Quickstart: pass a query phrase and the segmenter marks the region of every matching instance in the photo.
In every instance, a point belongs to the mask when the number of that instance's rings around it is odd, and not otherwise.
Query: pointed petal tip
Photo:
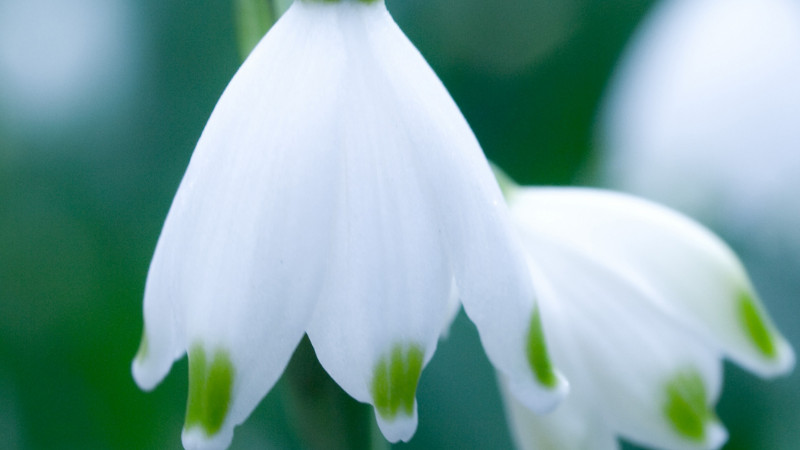
[[[147,392],[152,391],[166,376],[170,371],[174,360],[181,357],[184,353],[181,349],[176,349],[177,354],[173,357],[163,354],[163,348],[153,348],[153,346],[148,344],[149,340],[146,334],[143,334],[142,340],[138,351],[131,364],[131,372],[135,382],[140,389]]]
[[[425,359],[425,350],[416,344],[406,345],[399,344],[394,346],[389,354],[381,357],[375,366],[370,389],[372,397],[371,402],[374,408],[377,421],[384,436],[387,440],[394,443],[400,440],[406,442],[412,438],[417,426],[417,411],[416,390]]]
[[[706,449],[719,449],[728,441],[728,433],[726,429],[719,420],[713,420],[708,426],[706,433],[706,437],[704,445]]]
[[[795,364],[795,355],[791,346],[777,328],[762,302],[749,284],[737,297],[737,318],[740,332],[746,344],[739,349],[733,348],[727,353],[729,357],[752,372],[763,378],[773,378],[790,373],[793,369]]]
[[[566,397],[569,393],[570,387],[568,380],[558,371],[554,371],[555,381],[552,385],[546,386],[536,383],[532,383],[528,380],[524,381],[509,381],[508,385],[513,396],[524,406],[535,413],[542,414],[553,411]]]
[[[152,391],[162,381],[169,371],[171,367],[171,364],[166,367],[166,369],[158,369],[149,358],[142,358],[138,356],[132,361],[131,370],[134,380],[139,388],[146,392]]]
[[[779,348],[779,353],[781,361],[779,365],[780,369],[780,375],[787,375],[793,371],[796,363],[796,356],[794,351],[790,344],[786,341],[782,339]]]
[[[400,441],[407,442],[412,438],[416,431],[418,422],[417,405],[415,401],[414,405],[412,415],[398,414],[391,419],[383,418],[376,408],[375,412],[375,416],[380,429],[386,440],[392,443],[396,443]]]
[[[152,391],[161,380],[151,375],[142,365],[138,357],[131,362],[131,371],[134,381],[141,390],[148,392]]]
[[[217,433],[212,436],[208,436],[201,428],[193,427],[188,429],[184,429],[181,436],[183,447],[187,450],[221,450],[229,447],[233,438],[233,430],[226,427],[222,429]]]
[[[791,345],[781,335],[777,339],[775,356],[765,361],[757,367],[750,369],[759,376],[766,379],[771,379],[788,375],[792,373],[795,367],[796,361],[796,355]]]
[[[145,327],[143,329],[140,344],[131,366],[132,375],[139,388],[148,392],[154,389],[156,385],[160,382],[163,376],[159,378],[152,371],[148,371],[146,365],[151,356],[149,341]]]
[[[668,439],[660,443],[657,442],[649,444],[657,447],[690,449],[703,450],[717,450],[723,447],[727,442],[729,438],[728,431],[718,418],[715,417],[705,424],[702,435],[697,438],[679,435],[678,440]]]

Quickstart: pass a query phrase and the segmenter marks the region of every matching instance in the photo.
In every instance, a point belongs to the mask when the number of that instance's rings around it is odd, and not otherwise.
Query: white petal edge
[[[345,81],[336,88],[347,102],[342,106],[338,143],[346,182],[337,186],[337,218],[333,225],[336,236],[325,287],[308,332],[321,364],[336,382],[355,399],[375,405],[378,425],[389,442],[408,441],[417,427],[417,405],[413,397],[419,373],[407,373],[410,379],[388,380],[387,390],[402,384],[403,395],[412,397],[399,405],[393,395],[386,396],[377,392],[378,380],[397,372],[389,367],[408,357],[403,363],[421,370],[431,357],[452,309],[452,274],[442,240],[442,231],[413,147],[426,144],[431,138],[419,132],[414,115],[403,115],[406,92],[394,90],[386,72],[414,72],[423,61],[402,59],[413,47],[392,20],[382,2],[368,5],[353,2],[335,5],[347,51],[348,71]],[[332,6],[310,4],[306,7],[326,9]],[[398,57],[387,61],[378,59],[385,55]]]
[[[573,394],[569,395],[555,410],[545,414],[537,414],[521,404],[511,392],[504,377],[498,374],[498,379],[508,422],[516,448],[522,450],[619,450],[620,446],[616,436],[598,417],[593,417],[589,406],[580,404]]]
[[[721,388],[721,361],[718,354],[671,317],[663,314],[647,297],[650,292],[632,280],[605,265],[602,254],[583,254],[562,243],[528,230],[522,235],[531,257],[530,268],[537,287],[543,318],[555,361],[571,381],[571,393],[568,402],[577,402],[590,421],[600,423],[630,440],[649,446],[672,449],[716,449],[727,439],[727,434],[712,412]],[[699,416],[690,416],[689,430],[677,423],[670,410],[685,397],[675,398],[673,391],[684,387],[686,378],[702,394],[689,399],[690,404],[703,410]]]
[[[545,386],[535,377],[526,356],[527,337],[530,323],[535,310],[534,292],[528,276],[525,260],[509,222],[508,213],[499,188],[475,137],[447,91],[416,49],[403,40],[395,39],[374,55],[384,69],[395,91],[404,93],[405,99],[398,106],[399,127],[415,131],[416,145],[408,150],[413,153],[434,202],[459,297],[470,319],[477,325],[484,348],[495,367],[512,380],[528,405],[540,410],[550,410],[567,392],[568,384],[557,372],[555,385]]]
[[[718,238],[691,219],[656,204],[627,195],[592,189],[572,188],[529,188],[517,190],[510,200],[515,220],[542,237],[562,243],[585,255],[602,255],[602,263],[627,277],[651,293],[648,298],[665,313],[686,324],[692,331],[741,365],[761,376],[768,377],[786,373],[794,367],[794,354],[788,342],[780,335],[758,299],[743,267],[731,250]],[[759,343],[743,305],[745,296],[751,301],[752,313],[756,313],[774,345],[774,354],[770,356]]]
[[[227,87],[204,130],[169,213],[151,265],[145,297],[145,315],[148,355],[134,362],[134,375],[142,387],[152,387],[168,372],[171,362],[191,346],[199,345],[211,359],[219,350],[227,355],[234,374],[224,423],[210,435],[191,426],[183,434],[186,448],[219,448],[229,445],[233,427],[244,420],[280,376],[305,329],[320,293],[332,237],[327,225],[333,219],[333,196],[329,187],[339,182],[335,154],[328,146],[334,135],[337,99],[330,86],[337,84],[343,72],[342,45],[335,16],[308,12],[301,1],[289,10],[262,40]]]

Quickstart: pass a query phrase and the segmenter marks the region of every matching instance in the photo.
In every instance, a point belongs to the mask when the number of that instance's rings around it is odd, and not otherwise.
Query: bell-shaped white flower
[[[608,184],[665,203],[702,220],[753,247],[762,248],[794,258],[800,248],[800,208],[794,207],[800,179],[800,82],[800,3],[795,0],[672,0],[659,2],[634,36],[614,76],[602,112],[601,139],[608,156],[603,165]]]
[[[548,361],[525,258],[512,229],[502,195],[471,130],[437,77],[389,16],[383,1],[296,1],[250,55],[222,95],[198,143],[168,215],[150,267],[144,301],[145,333],[131,370],[140,388],[151,390],[168,373],[173,362],[189,351],[189,397],[182,443],[189,448],[225,447],[231,441],[234,427],[243,421],[279,378],[300,338],[307,333],[325,370],[355,399],[373,404],[381,430],[389,441],[409,440],[417,424],[416,385],[459,299],[480,329],[488,355],[530,408],[548,409],[560,398],[566,387]],[[493,302],[503,302],[508,308],[493,308]]]
[[[721,359],[725,356],[764,378],[788,372],[794,365],[793,351],[774,326],[758,298],[741,263],[722,241],[693,221],[659,205],[622,194],[582,188],[509,188],[507,192],[511,212],[527,251],[546,336],[556,364],[570,380],[571,394],[552,415],[534,415],[511,395],[506,395],[507,410],[520,448],[569,450],[618,448],[617,435],[642,445],[670,449],[695,449],[718,448],[727,439],[726,431],[713,412],[722,385]]]

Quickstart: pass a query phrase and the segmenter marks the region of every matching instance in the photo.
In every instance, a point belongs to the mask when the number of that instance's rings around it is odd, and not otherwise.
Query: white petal
[[[651,291],[626,275],[606,265],[602,254],[582,252],[550,236],[528,231],[522,236],[531,255],[531,272],[536,284],[548,339],[554,352],[554,360],[571,381],[571,395],[588,417],[589,423],[597,422],[635,442],[660,448],[718,448],[726,438],[725,431],[713,415],[713,406],[719,394],[721,381],[721,362],[716,352],[705,346],[679,322],[664,314],[650,299]]]
[[[347,101],[340,113],[337,147],[345,172],[343,181],[335,187],[337,218],[332,225],[335,236],[326,285],[308,332],[320,361],[332,377],[354,398],[375,405],[378,422],[386,438],[393,442],[411,439],[417,424],[415,393],[420,370],[432,355],[453,308],[451,304],[452,274],[443,243],[441,226],[424,175],[419,166],[424,163],[415,152],[415,146],[429,147],[430,138],[417,130],[419,118],[405,106],[405,92],[396,90],[386,72],[415,71],[424,62],[417,56],[408,67],[404,59],[375,62],[378,55],[394,55],[396,51],[407,52],[414,49],[394,23],[382,3],[367,5],[351,1],[335,6],[347,52],[348,70],[345,82],[336,88]],[[308,4],[307,8],[331,9],[329,4]]]
[[[694,222],[672,211],[649,202],[624,195],[588,189],[526,189],[511,198],[515,217],[530,233],[552,242],[558,242],[567,249],[586,258],[594,258],[642,291],[644,297],[666,314],[681,322],[711,345],[723,351],[741,365],[763,376],[770,376],[786,372],[795,364],[792,349],[775,328],[757,297],[740,262],[726,245],[712,234]]]
[[[211,426],[201,420],[199,430],[190,419],[192,407],[188,410],[184,444],[188,447],[223,447],[230,442],[233,427],[243,421],[280,376],[310,317],[322,286],[331,242],[334,199],[330,187],[340,183],[337,156],[329,147],[335,139],[338,91],[345,62],[336,17],[305,10],[303,1],[284,15],[252,53],[223,94],[202,135],[166,220],[148,276],[145,300],[147,352],[134,363],[134,374],[142,387],[151,387],[165,376],[173,360],[190,347],[190,367],[195,367],[196,405],[217,402],[222,423]]]
[[[526,261],[517,251],[522,248],[515,236],[505,227],[506,211],[498,202],[492,209],[486,208],[485,200],[494,196],[494,191],[476,193],[472,199],[452,195],[452,202],[467,206],[465,212],[456,216],[457,223],[449,222],[452,231],[448,234],[459,294],[466,313],[478,328],[482,344],[491,362],[509,381],[510,387],[524,404],[532,409],[542,412],[552,409],[568,391],[568,384],[550,362],[537,305],[535,293],[529,277]],[[453,177],[448,177],[448,182],[453,182]]]
[[[440,338],[445,339],[449,336],[450,329],[456,318],[461,308],[461,304],[457,286],[456,287],[455,280],[452,280],[450,290],[448,308],[448,312],[445,318],[444,326]]]
[[[541,381],[533,372],[529,359],[530,330],[535,314],[535,301],[524,258],[508,219],[507,210],[500,191],[477,141],[456,105],[425,61],[392,24],[385,22],[385,30],[375,31],[368,43],[373,46],[375,59],[387,78],[392,92],[404,94],[393,102],[397,130],[392,133],[408,133],[406,152],[418,172],[436,215],[459,296],[469,316],[477,326],[486,352],[496,367],[512,379],[528,404],[542,410],[550,408],[566,393],[567,385],[556,372],[541,370],[548,383]],[[539,361],[547,362],[546,355],[539,352]]]
[[[621,447],[612,430],[604,423],[602,419],[594,414],[592,406],[583,404],[574,394],[570,395],[553,411],[546,414],[536,414],[520,403],[510,392],[504,378],[500,377],[501,392],[513,438],[517,448],[524,450],[617,450]]]

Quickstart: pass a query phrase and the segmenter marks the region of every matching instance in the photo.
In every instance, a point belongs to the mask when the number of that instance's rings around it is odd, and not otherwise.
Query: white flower
[[[546,336],[553,353],[553,361],[570,381],[571,394],[552,415],[537,415],[520,405],[513,396],[506,395],[507,408],[517,442],[521,448],[572,450],[618,448],[617,435],[639,444],[668,449],[719,448],[728,436],[713,412],[721,387],[723,355],[764,378],[788,372],[794,366],[794,352],[774,327],[739,261],[723,242],[689,219],[663,207],[622,194],[579,188],[508,188],[510,210],[527,251]]]
[[[610,185],[663,202],[710,223],[754,247],[771,247],[790,256],[800,250],[800,208],[795,208],[800,168],[800,49],[800,3],[794,0],[672,0],[659,3],[635,35],[615,76],[603,109],[602,142],[609,156],[605,170]],[[794,244],[793,250],[786,252],[787,244]]]
[[[200,139],[164,225],[148,275],[144,304],[145,330],[141,348],[132,365],[138,386],[152,390],[186,351],[189,355],[189,397],[183,441],[185,447],[224,447],[231,442],[234,426],[244,421],[282,373],[298,341],[307,333],[325,370],[355,399],[373,404],[383,434],[391,441],[410,439],[418,423],[415,393],[421,370],[433,355],[439,337],[460,299],[479,328],[488,355],[528,406],[547,410],[561,397],[566,387],[548,362],[525,258],[511,229],[502,196],[473,134],[439,80],[390,17],[382,0],[374,1],[296,1],[250,55],[222,95]],[[503,302],[507,308],[493,308],[493,302]]]

